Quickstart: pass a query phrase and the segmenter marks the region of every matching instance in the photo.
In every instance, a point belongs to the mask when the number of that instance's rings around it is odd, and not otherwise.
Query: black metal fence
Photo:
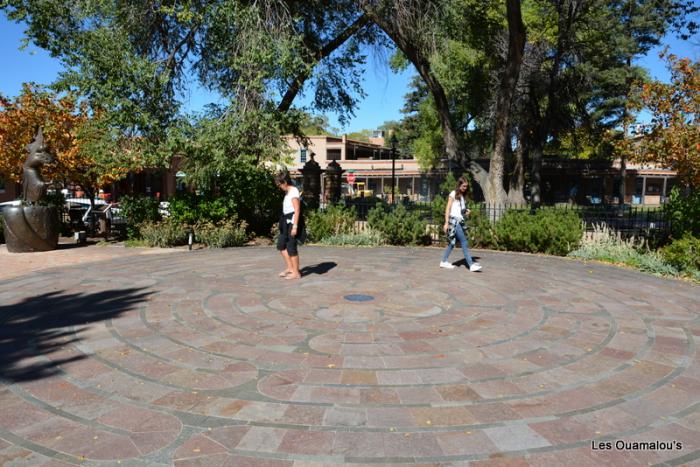
[[[656,239],[667,237],[670,231],[670,220],[663,207],[654,207],[607,205],[585,206],[566,204],[551,206],[544,206],[540,208],[575,212],[583,222],[586,231],[593,231],[595,227],[605,226],[625,238],[631,237]],[[73,231],[86,230],[92,233],[99,231],[101,220],[112,231],[119,229],[124,222],[117,209],[107,213],[108,204],[98,199],[92,210],[89,197],[70,197],[65,199],[62,211],[62,219],[64,226]],[[354,207],[357,218],[354,230],[358,233],[368,230],[367,221],[369,212],[376,207],[381,206],[391,209],[401,204],[409,212],[418,213],[419,217],[428,224],[433,242],[438,243],[445,241],[440,231],[444,220],[444,212],[435,208],[434,203],[426,202],[401,201],[389,206],[375,198],[355,198],[342,201],[348,207]],[[530,205],[512,205],[494,206],[481,203],[471,206],[472,210],[476,210],[493,224],[500,219],[509,211],[534,212]]]
[[[664,239],[670,234],[671,221],[662,206],[656,207],[605,205],[585,206],[565,204],[550,206],[543,206],[538,209],[546,209],[575,212],[581,220],[587,233],[603,226],[625,238],[633,237],[652,239]],[[404,201],[388,207],[390,209],[401,204],[410,212],[417,212],[421,220],[426,221],[428,225],[432,226],[431,235],[435,244],[444,240],[439,231],[444,221],[444,212],[434,207],[433,203],[425,202],[410,202]],[[529,212],[534,214],[535,210],[530,205],[506,205],[496,206],[481,203],[471,206],[472,210],[478,210],[480,214],[494,224],[509,211]],[[380,200],[357,198],[343,201],[347,207],[354,207],[357,215],[356,229],[358,233],[367,229],[366,223],[369,211],[383,204]]]

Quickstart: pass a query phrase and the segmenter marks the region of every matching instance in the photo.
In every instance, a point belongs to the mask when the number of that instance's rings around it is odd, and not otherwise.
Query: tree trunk
[[[620,158],[620,175],[621,181],[619,189],[619,202],[620,206],[625,205],[626,191],[626,158],[624,152]]]
[[[558,81],[563,59],[570,49],[573,36],[572,29],[575,22],[582,11],[582,7],[586,7],[586,1],[572,1],[558,0],[557,5],[558,21],[557,42],[552,65],[550,69],[547,85],[546,108],[543,117],[539,117],[538,103],[534,102],[532,106],[533,112],[533,136],[531,158],[531,186],[532,192],[531,203],[535,209],[542,204],[541,187],[541,172],[543,153],[549,135],[556,131],[558,124],[559,96],[557,94],[559,87]]]
[[[516,149],[514,156],[514,166],[510,178],[507,200],[509,204],[520,205],[526,204],[524,193],[525,178],[524,175],[524,155],[525,151],[522,142],[521,142]]]
[[[623,123],[623,138],[627,138],[630,118],[630,116],[628,100],[632,85],[631,72],[631,56],[628,56],[626,62],[627,66],[626,89],[626,103],[624,107],[622,119]],[[621,206],[625,204],[626,192],[626,157],[624,151],[620,155],[620,175],[621,181],[619,190],[620,202]],[[630,18],[632,14],[632,7],[635,2],[630,2]]]
[[[530,151],[531,161],[531,205],[536,208],[540,206],[542,202],[541,183],[541,173],[543,149],[539,142],[533,146]]]
[[[487,203],[499,206],[503,206],[509,197],[503,186],[504,177],[506,145],[510,145],[510,133],[509,124],[512,102],[520,71],[525,45],[526,33],[522,18],[519,0],[507,0],[507,14],[509,37],[508,51],[505,68],[498,91],[494,129],[494,147],[491,159],[487,185],[484,191]]]

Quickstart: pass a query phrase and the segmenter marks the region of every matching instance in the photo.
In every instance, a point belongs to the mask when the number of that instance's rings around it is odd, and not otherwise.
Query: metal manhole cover
[[[344,296],[344,299],[355,302],[363,302],[370,301],[374,300],[374,297],[370,295],[360,294],[352,294]]]

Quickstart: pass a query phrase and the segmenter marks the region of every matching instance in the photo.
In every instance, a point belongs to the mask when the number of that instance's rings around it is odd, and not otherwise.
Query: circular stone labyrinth
[[[323,465],[332,463],[458,465],[511,461],[534,465],[638,465],[692,462],[700,458],[700,364],[695,343],[700,332],[700,287],[615,268],[541,256],[482,253],[483,273],[469,273],[464,266],[450,271],[438,268],[441,251],[434,249],[341,249],[308,247],[302,250],[303,279],[295,282],[276,277],[283,261],[272,248],[250,248],[188,252],[127,258],[28,275],[0,284],[0,464],[93,464],[127,462],[133,465]]]

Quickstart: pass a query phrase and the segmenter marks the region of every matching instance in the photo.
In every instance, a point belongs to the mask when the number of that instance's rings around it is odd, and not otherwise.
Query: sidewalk
[[[122,244],[94,243],[83,245],[78,245],[69,238],[62,238],[58,249],[53,251],[37,253],[9,253],[5,244],[0,245],[0,281],[25,275],[31,272],[54,268],[65,268],[78,265],[108,260],[118,257],[160,254],[166,254],[178,250],[170,249],[126,248]]]

